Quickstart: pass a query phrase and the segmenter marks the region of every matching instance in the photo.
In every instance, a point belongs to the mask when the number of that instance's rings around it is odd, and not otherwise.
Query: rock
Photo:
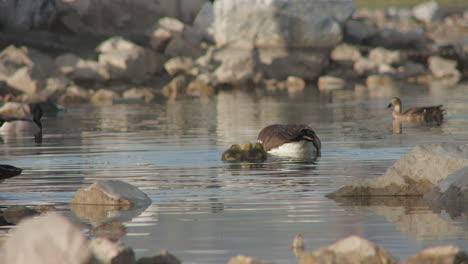
[[[25,93],[32,94],[38,93],[44,89],[44,85],[45,79],[44,79],[36,74],[35,73],[32,68],[25,66],[14,73],[11,77],[6,80],[9,86],[21,91]]]
[[[100,44],[97,48],[97,50],[100,54],[98,60],[99,64],[106,67],[108,74],[109,72],[110,79],[115,80],[124,79],[136,83],[144,82],[150,78],[156,73],[160,72],[162,69],[163,60],[162,56],[150,50],[135,44],[120,37],[113,37]]]
[[[101,237],[91,239],[90,243],[90,247],[92,252],[95,257],[100,263],[119,264],[131,264],[135,263],[135,255],[132,249],[125,245],[119,241],[112,241],[106,238]]]
[[[237,48],[228,45],[219,49],[215,51],[213,55],[213,59],[221,63],[216,69],[213,74],[218,83],[224,83],[228,84],[237,85],[249,82],[253,77],[256,71],[256,69],[259,63],[254,53],[253,47]]]
[[[385,48],[384,48],[379,47],[375,48],[370,51],[368,56],[369,60],[376,64],[381,64],[398,65],[402,64],[406,58],[405,57],[405,56],[401,51],[397,50],[392,51],[390,50],[385,49]]]
[[[349,42],[354,43],[365,43],[379,35],[379,30],[375,25],[356,20],[349,19],[345,22],[344,27],[344,39]]]
[[[378,36],[374,38],[369,41],[369,45],[380,46],[389,49],[416,49],[422,51],[433,51],[432,45],[434,41],[428,38],[423,30],[414,30],[406,32],[402,32],[395,29],[383,28],[385,29],[380,30]]]
[[[88,264],[92,256],[92,253],[89,248],[88,242],[82,233],[80,229],[73,225],[69,219],[55,212],[51,212],[39,217],[24,220],[12,231],[12,235],[3,245],[0,249],[0,263],[29,264],[27,263],[46,264],[61,264],[65,263],[74,264]]]
[[[18,223],[24,219],[38,214],[35,210],[31,209],[28,207],[20,205],[12,205],[14,206],[10,206],[4,210],[3,214],[3,218],[10,224],[17,225]]]
[[[175,57],[166,61],[164,65],[165,70],[171,75],[179,74],[180,73],[184,74],[189,72],[190,69],[194,67],[194,63],[192,58],[188,57]]]
[[[52,205],[37,205],[33,207],[33,210],[38,213],[41,214],[48,212],[53,212],[58,210]]]
[[[361,58],[356,61],[353,66],[354,71],[358,73],[359,74],[373,73],[378,71],[378,64],[377,64],[366,58]]]
[[[397,68],[397,73],[396,75],[400,78],[405,79],[410,77],[423,76],[427,74],[428,73],[424,65],[410,61],[407,61],[401,66]]]
[[[288,77],[285,82],[287,89],[289,94],[295,94],[302,93],[304,90],[306,86],[306,83],[302,78],[294,76],[288,76]]]
[[[186,94],[191,97],[199,97],[206,98],[214,96],[215,93],[215,89],[210,85],[205,82],[198,79],[195,79],[189,83],[187,87]]]
[[[34,29],[49,29],[49,27],[52,23],[56,14],[56,5],[54,0],[24,0],[20,1],[0,1],[0,25],[2,26],[3,30],[15,32],[22,32]]]
[[[439,21],[441,21],[443,17],[443,13],[438,4],[437,1],[430,1],[418,5],[413,8],[412,12],[414,17],[418,20],[427,24],[433,23]]]
[[[151,203],[151,199],[136,187],[127,183],[117,180],[104,180],[102,181],[98,181],[86,188],[80,188],[73,197],[71,203],[80,204],[119,205],[128,205],[139,206]]]
[[[24,47],[20,47],[18,48],[13,45],[11,45],[6,48],[0,53],[0,78],[2,75],[11,76],[18,70],[26,66],[34,71],[34,75],[39,76],[43,78],[49,77],[54,70],[55,72],[55,67],[53,59],[50,56],[32,48]]]
[[[349,62],[354,62],[358,60],[362,57],[361,53],[357,47],[352,45],[346,44],[340,44],[332,50],[331,55],[332,60],[340,62],[340,61]]]
[[[298,258],[298,264],[320,264],[319,260],[315,256],[310,253],[302,253]]]
[[[450,215],[461,215],[462,211],[465,214],[468,210],[468,167],[463,167],[463,168],[454,172],[450,174],[436,185],[427,193],[424,196],[425,199],[437,205],[437,207],[441,207],[448,211]]]
[[[379,88],[383,86],[391,86],[395,84],[393,79],[391,76],[387,75],[369,75],[366,79],[366,85],[371,88]]]
[[[344,79],[338,77],[330,76],[325,76],[327,75],[319,77],[317,85],[319,89],[319,90],[324,91],[334,90],[338,89],[342,89],[344,88],[346,84]]]
[[[173,38],[173,34],[169,30],[162,28],[156,28],[158,29],[152,31],[149,36],[150,40],[150,45],[152,49],[158,52],[164,52],[165,49],[170,40]]]
[[[214,43],[213,34],[214,13],[213,4],[210,2],[205,2],[198,13],[194,20],[193,25],[194,28],[200,31],[205,33],[204,37]]]
[[[344,264],[351,263],[378,263],[387,264],[396,263],[396,260],[384,249],[376,246],[371,242],[363,238],[356,236],[351,236],[338,241],[333,244],[326,247],[320,248],[311,253],[318,259],[318,263],[339,263]]]
[[[181,261],[175,256],[170,253],[166,250],[162,250],[156,255],[152,257],[145,257],[138,260],[136,264],[181,264]]]
[[[239,256],[232,257],[228,262],[228,264],[262,264],[265,262],[260,261],[248,256],[238,255]]]
[[[461,77],[461,73],[456,69],[457,67],[457,62],[453,60],[442,58],[438,56],[432,56],[428,58],[428,66],[433,75],[437,78],[447,78],[454,79],[455,83],[459,81]]]
[[[67,53],[60,56],[55,59],[55,63],[61,72],[65,74],[69,79],[77,81],[104,81],[109,79],[110,77],[105,67],[95,61],[85,60],[71,53]]]
[[[132,100],[143,101],[146,103],[148,103],[152,102],[157,99],[157,94],[158,96],[157,90],[153,88],[132,88],[123,92],[123,98],[126,99]]]
[[[433,186],[445,178],[451,173],[465,166],[468,166],[468,146],[454,143],[436,143],[419,145],[398,160],[381,176],[369,179],[360,179],[326,196],[330,198],[342,196],[362,196],[385,195],[423,195],[429,191]]]
[[[101,89],[99,90],[91,96],[91,101],[93,104],[104,105],[111,105],[117,100],[121,97],[114,91],[106,89]]]
[[[197,39],[191,39],[195,35],[187,33],[184,29],[184,33],[180,35],[177,35],[170,40],[165,50],[164,54],[170,57],[179,56],[185,56],[193,58],[197,58],[203,55],[203,51],[200,46],[201,42],[196,43]]]
[[[187,78],[183,75],[178,75],[180,76],[175,77],[170,83],[163,87],[162,91],[163,95],[172,100],[181,97],[183,97],[186,93],[187,86],[188,82]]]
[[[119,221],[114,219],[100,224],[96,227],[90,229],[90,234],[97,237],[104,237],[113,241],[116,241],[127,234],[127,229],[125,225],[124,225]]]
[[[453,246],[440,246],[434,247],[427,248],[420,252],[412,256],[408,259],[400,263],[405,264],[414,264],[431,263],[435,264],[454,263],[464,263],[468,262],[468,257],[467,253],[460,249]]]
[[[71,86],[66,89],[65,95],[64,93],[58,100],[59,104],[66,105],[70,105],[87,103],[89,100],[90,95],[88,91],[78,86]]]

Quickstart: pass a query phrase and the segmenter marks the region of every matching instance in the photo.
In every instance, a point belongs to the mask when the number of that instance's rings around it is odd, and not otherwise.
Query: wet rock
[[[123,225],[120,221],[113,219],[115,220],[110,220],[106,222],[102,223],[96,227],[90,229],[90,234],[97,237],[104,237],[109,239],[113,241],[119,240],[122,237],[126,235],[127,231],[127,229],[125,225]]]
[[[140,259],[135,263],[138,264],[180,264],[181,262],[178,258],[170,253],[166,250],[165,249],[161,251],[156,255],[152,257],[145,257]]]
[[[378,247],[371,242],[363,238],[356,236],[350,236],[326,247],[320,248],[311,253],[318,259],[318,263],[340,263],[345,264],[350,263],[378,263],[387,264],[396,263],[396,261],[385,249]]]
[[[73,197],[71,203],[82,204],[119,205],[131,205],[135,206],[151,204],[151,199],[144,193],[134,186],[124,182],[116,180],[104,180],[102,181],[98,181],[86,188],[80,188]]]
[[[192,58],[188,57],[176,57],[169,59],[164,65],[165,70],[171,75],[174,75],[182,73],[183,74],[187,73],[191,70],[190,69],[194,67],[194,63]]]
[[[418,20],[427,24],[433,23],[439,21],[443,18],[443,13],[438,4],[437,1],[429,1],[418,5],[413,8],[412,12],[414,17]]]
[[[117,100],[120,98],[119,94],[118,94],[114,91],[106,89],[100,89],[91,96],[91,101],[93,104],[104,105],[111,105]]]
[[[397,64],[397,65],[401,64],[405,61],[406,57],[402,52],[398,50],[394,50],[392,51],[384,48],[378,47],[373,49],[369,52],[368,59],[376,64],[386,64],[393,65]]]
[[[24,220],[11,232],[11,236],[3,245],[0,249],[0,263],[6,263],[25,264],[29,263],[46,264],[61,264],[65,263],[76,264],[86,264],[90,261],[92,254],[88,246],[88,242],[82,233],[80,229],[73,225],[69,219],[57,213],[52,212],[38,217]]]
[[[436,143],[432,144],[423,144],[416,147],[397,161],[381,176],[375,178],[358,180],[326,196],[330,198],[341,196],[361,196],[384,195],[423,195],[429,191],[433,186],[453,172],[468,165],[468,146],[454,143]]]
[[[101,66],[105,67],[111,80],[127,80],[136,83],[144,82],[154,75],[162,70],[163,62],[162,56],[148,49],[142,47],[124,39],[121,37],[114,37],[105,41],[98,46],[96,50],[100,53],[99,56],[98,61]]]
[[[452,173],[445,178],[432,188],[429,192],[424,195],[424,198],[434,204],[438,207],[445,209],[451,215],[460,215],[468,211],[468,167],[465,167]]]
[[[113,241],[103,237],[99,237],[91,239],[90,243],[90,247],[96,260],[100,263],[119,264],[131,264],[135,263],[135,255],[133,250],[119,241]]]
[[[353,62],[357,61],[358,59],[362,58],[362,57],[361,53],[357,47],[352,45],[346,44],[341,44],[332,50],[331,55],[332,60],[336,61]]]
[[[420,252],[412,256],[408,259],[400,263],[405,264],[413,264],[432,263],[436,264],[453,263],[464,263],[468,262],[468,257],[467,253],[460,249],[456,247],[452,246],[441,246],[435,247],[427,248]]]
[[[78,86],[74,85],[67,88],[65,93],[59,98],[58,103],[64,105],[70,105],[87,103],[89,100],[90,96],[89,91]]]
[[[352,43],[365,43],[377,36],[379,32],[377,27],[372,24],[350,19],[350,20],[346,21],[344,25],[344,39]]]
[[[437,78],[444,78],[453,79],[455,84],[459,81],[461,77],[461,73],[457,70],[457,62],[453,60],[446,59],[438,56],[432,56],[428,58],[428,66],[433,75]]]
[[[186,94],[191,97],[199,97],[206,98],[214,96],[215,92],[215,89],[210,85],[206,83],[206,82],[199,79],[195,79],[189,83],[187,87]]]
[[[158,96],[162,97],[160,93],[158,93],[156,89],[152,88],[132,88],[123,92],[123,98],[129,100],[143,101],[147,103],[152,102],[156,100]]]
[[[344,88],[346,84],[344,79],[338,77],[330,76],[323,76],[319,77],[317,85],[318,85],[319,90],[323,91],[327,91],[339,89],[343,89]]]
[[[184,75],[180,75],[176,77],[170,82],[170,83],[163,87],[162,91],[163,95],[172,100],[178,98],[182,97],[186,95],[186,92],[188,81],[187,77]]]
[[[10,206],[4,210],[3,214],[3,218],[10,224],[17,225],[21,221],[25,219],[26,218],[37,215],[39,214],[34,210],[28,207],[20,205],[12,205],[14,206]]]
[[[264,264],[264,262],[257,260],[249,256],[237,255],[239,256],[232,257],[228,262],[228,264]]]

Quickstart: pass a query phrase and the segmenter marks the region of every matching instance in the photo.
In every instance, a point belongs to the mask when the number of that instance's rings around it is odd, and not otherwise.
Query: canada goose
[[[13,177],[18,175],[21,174],[22,170],[22,169],[15,167],[10,165],[0,164],[0,183],[4,181],[5,179]]]
[[[443,105],[430,106],[424,107],[414,107],[409,109],[402,114],[402,106],[400,98],[396,97],[391,99],[388,108],[393,107],[392,118],[401,122],[435,122],[438,124],[440,124],[446,111],[442,107]]]
[[[258,136],[258,142],[262,144],[264,148],[264,150],[271,154],[275,155],[286,156],[315,157],[320,155],[321,145],[321,141],[313,130],[309,125],[301,123],[296,123],[294,124],[275,124],[267,126],[261,130]]]
[[[0,132],[4,134],[15,134],[19,133],[23,134],[28,133],[26,134],[36,135],[41,134],[42,130],[42,125],[41,121],[42,115],[42,111],[41,107],[39,103],[31,103],[27,104],[15,103],[8,103],[0,108]]]

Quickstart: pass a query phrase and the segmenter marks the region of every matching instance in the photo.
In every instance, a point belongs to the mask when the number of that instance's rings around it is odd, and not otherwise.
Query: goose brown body
[[[394,97],[388,106],[389,108],[393,107],[392,118],[395,120],[402,122],[434,122],[440,125],[444,117],[445,111],[442,107],[444,105],[427,106],[421,107],[414,107],[409,109],[402,114],[402,105],[401,101],[398,97]]]
[[[295,123],[293,124],[276,124],[270,125],[266,127],[261,130],[258,136],[258,142],[262,144],[265,150],[266,151],[271,153],[273,151],[288,143],[297,143],[301,145],[300,148],[307,150],[304,146],[312,144],[312,148],[313,148],[316,155],[320,155],[321,146],[321,142],[320,140],[314,131],[309,125],[301,123]]]

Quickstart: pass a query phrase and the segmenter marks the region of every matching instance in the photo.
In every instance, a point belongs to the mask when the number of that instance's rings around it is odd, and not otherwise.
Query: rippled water
[[[430,142],[468,142],[468,86],[446,89],[400,88],[401,97],[405,105],[426,105],[443,103],[448,110],[448,118],[442,126],[404,125],[402,134],[392,134],[390,111],[386,107],[391,96],[374,97],[358,96],[352,91],[340,91],[324,94],[313,92],[304,96],[255,96],[242,92],[224,92],[209,100],[189,100],[146,105],[140,104],[121,104],[110,106],[76,106],[55,115],[49,114],[43,119],[44,135],[42,143],[38,144],[29,138],[2,137],[0,144],[0,162],[24,168],[23,174],[0,184],[0,207],[17,204],[23,205],[52,204],[65,211],[70,211],[70,201],[75,191],[99,179],[119,179],[137,186],[149,195],[153,203],[142,212],[132,212],[125,220],[129,232],[123,241],[136,250],[138,256],[149,256],[164,248],[176,255],[185,263],[226,263],[231,256],[242,254],[277,263],[295,263],[295,258],[290,249],[293,236],[300,233],[304,236],[307,249],[312,250],[353,234],[365,237],[388,250],[396,259],[404,259],[428,246],[451,244],[468,250],[468,226],[465,218],[452,218],[444,212],[433,212],[419,198],[370,200],[365,203],[329,200],[323,196],[333,191],[355,178],[380,176],[391,164],[415,145]],[[220,160],[221,154],[230,144],[254,141],[259,130],[269,123],[305,122],[314,127],[322,142],[322,156],[315,161],[271,158],[264,163],[245,165],[224,163]],[[75,211],[75,215],[97,221],[97,215]]]

